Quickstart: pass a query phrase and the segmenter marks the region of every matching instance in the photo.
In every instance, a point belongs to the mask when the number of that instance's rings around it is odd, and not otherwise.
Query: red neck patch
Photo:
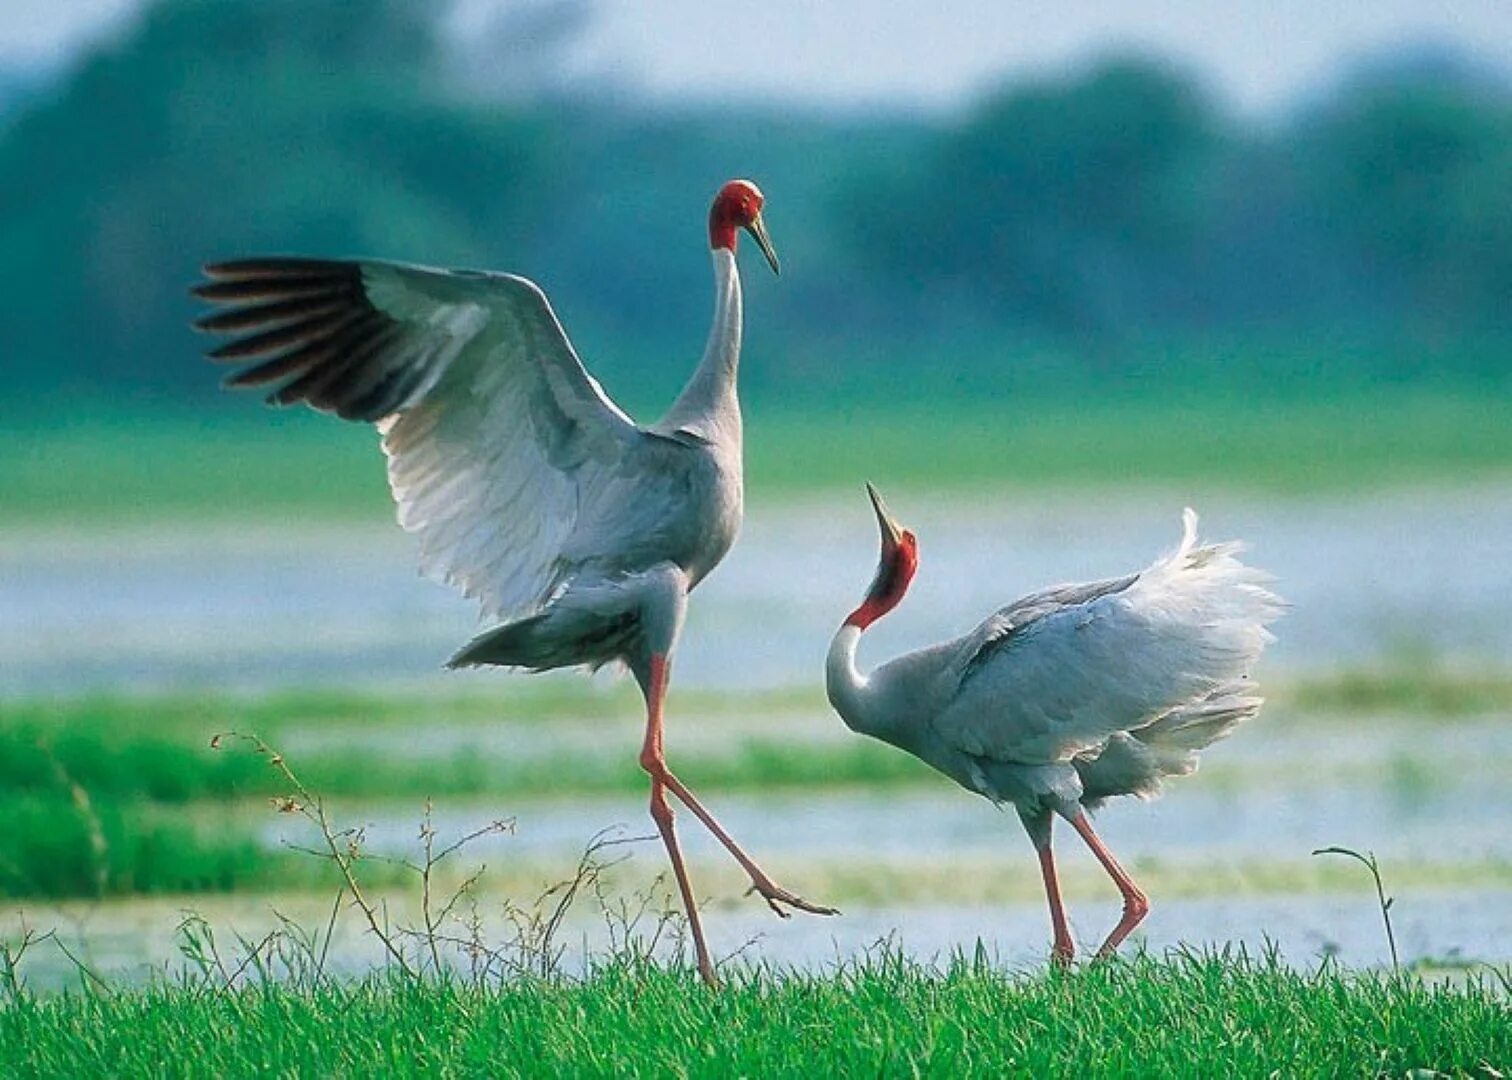
[[[845,623],[864,630],[899,604],[906,593],[916,572],[918,564],[917,543],[912,533],[904,532],[900,543],[883,551],[876,576],[862,604],[846,618]]]

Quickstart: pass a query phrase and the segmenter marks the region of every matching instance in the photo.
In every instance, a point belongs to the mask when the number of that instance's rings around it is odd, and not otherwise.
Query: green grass
[[[1441,718],[1512,711],[1512,675],[1505,672],[1453,671],[1429,661],[1411,661],[1389,669],[1346,671],[1324,678],[1316,678],[1300,682],[1293,688],[1291,699],[1298,708],[1331,713],[1410,713]]]
[[[0,898],[37,899],[171,895],[243,892],[258,893],[330,890],[340,883],[331,863],[302,852],[267,847],[259,840],[255,821],[233,807],[199,802],[183,808],[105,798],[78,798],[66,789],[6,793],[0,801]],[[387,861],[363,861],[357,875],[364,884],[389,885],[405,879],[405,870]]]
[[[1202,393],[1176,385],[1101,393],[1080,392],[1019,398],[1002,390],[952,387],[935,374],[912,389],[896,376],[853,397],[830,389],[801,402],[753,402],[747,409],[747,489],[754,501],[854,487],[868,477],[890,489],[1032,492],[1071,486],[1165,485],[1203,492],[1233,488],[1290,493],[1334,492],[1417,483],[1495,481],[1512,477],[1512,426],[1506,423],[1506,396],[1500,389],[1379,387],[1306,396],[1246,392]],[[249,402],[207,414],[99,409],[24,421],[0,463],[1,526],[228,521],[384,521],[391,517],[376,439],[369,430],[302,413],[268,412]]]
[[[521,694],[512,698],[472,695],[293,693],[243,699],[210,694],[0,704],[0,792],[54,788],[58,771],[95,797],[175,803],[281,794],[287,786],[264,761],[238,747],[210,748],[211,735],[232,730],[256,733],[284,751],[303,734],[319,736],[318,746],[297,752],[300,776],[314,789],[333,797],[391,797],[487,794],[526,797],[548,794],[640,792],[646,779],[632,753],[593,755],[571,751],[521,760],[479,750],[473,737],[500,725],[521,724],[529,728],[555,720],[625,717],[615,733],[634,743],[641,705],[629,685],[602,689],[579,683],[535,684],[520,678]],[[920,765],[877,744],[853,738],[794,754],[780,741],[732,734],[719,756],[700,756],[697,771],[701,785],[732,790],[831,783],[889,783],[925,775]],[[782,691],[742,696],[679,694],[679,709],[707,718],[769,715],[803,706],[811,713],[820,703]],[[455,748],[443,754],[405,754],[365,748],[364,731],[417,724],[460,732]],[[330,738],[331,732],[350,732],[350,738]]]
[[[9,492],[0,525],[64,524],[85,526],[105,523],[264,518],[305,521],[382,516],[388,513],[381,455],[371,431],[291,414],[253,413],[231,421],[144,412],[99,412],[36,428],[20,439],[20,450],[0,463],[0,489]]]
[[[210,749],[210,736],[232,730],[256,733],[296,757],[301,775],[311,787],[333,797],[383,797],[492,795],[526,797],[570,791],[585,793],[639,792],[645,783],[632,752],[641,706],[632,684],[516,677],[504,693],[468,691],[293,691],[251,696],[191,692],[133,697],[105,696],[0,703],[0,792],[52,788],[58,770],[96,797],[176,803],[279,794],[284,786],[264,762],[243,751]],[[728,790],[927,782],[935,775],[908,757],[872,741],[845,737],[816,688],[736,694],[677,692],[673,703],[678,715],[725,728],[719,752],[682,752],[682,761],[702,787]],[[1512,711],[1512,676],[1500,671],[1457,671],[1422,660],[1387,669],[1359,669],[1266,685],[1270,718],[1306,713],[1310,722],[1369,713],[1454,718]],[[577,749],[517,759],[479,747],[484,734],[514,728],[524,734],[587,723],[604,728],[601,754]],[[371,733],[419,726],[454,737],[450,751],[407,755],[369,746]],[[760,734],[785,717],[798,728]]]
[[[80,802],[56,791],[10,795],[0,804],[0,897],[55,897],[224,891],[245,887],[258,878],[268,860],[248,829],[223,827],[213,834],[181,818],[144,811],[141,807],[91,800]]]
[[[585,980],[527,979],[482,988],[459,980],[412,981],[376,976],[355,984],[320,984],[315,990],[268,983],[230,992],[195,983],[161,983],[140,992],[93,991],[41,998],[23,994],[0,1006],[0,1056],[8,1076],[369,1075],[486,1076],[1212,1076],[1404,1077],[1416,1070],[1491,1078],[1512,1063],[1512,1013],[1504,987],[1491,977],[1437,985],[1411,977],[1296,972],[1267,959],[1178,955],[1159,960],[1143,958],[1064,973],[1014,974],[962,959],[937,970],[886,955],[824,975],[736,969],[717,993],[702,988],[685,969],[667,970],[632,959],[606,962]]]
[[[780,415],[753,419],[747,446],[750,491],[790,492],[853,487],[866,478],[889,487],[982,493],[1077,488],[1177,487],[1201,493],[1236,489],[1292,494],[1352,492],[1420,483],[1498,480],[1512,476],[1512,426],[1505,424],[1506,401],[1482,396],[1387,394],[1376,396],[1311,400],[1221,399],[1216,401],[1087,399],[1058,404],[986,400],[946,409],[928,401],[912,406],[859,406],[843,415]]]

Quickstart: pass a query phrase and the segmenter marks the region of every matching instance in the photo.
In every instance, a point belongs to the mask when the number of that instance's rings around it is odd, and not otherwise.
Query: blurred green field
[[[855,486],[868,477],[885,486],[959,492],[1145,486],[1250,490],[1293,494],[1333,493],[1425,483],[1471,483],[1512,478],[1512,429],[1504,396],[1470,391],[1392,392],[1296,399],[1223,397],[1209,402],[1134,398],[1027,399],[910,400],[901,388],[893,400],[821,408],[814,403],[756,403],[747,409],[747,489],[752,502]],[[0,459],[0,527],[220,520],[382,519],[390,513],[376,437],[367,429],[301,413],[269,412],[248,401],[244,412],[217,411],[205,418],[188,414],[97,410],[52,422],[8,423],[12,450]]]

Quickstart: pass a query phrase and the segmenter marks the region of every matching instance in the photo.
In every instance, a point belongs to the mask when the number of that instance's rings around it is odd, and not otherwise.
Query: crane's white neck
[[[700,364],[676,401],[657,427],[686,431],[712,442],[740,441],[740,414],[737,393],[737,382],[742,333],[742,290],[734,252],[725,248],[713,248],[712,255],[715,284],[714,318]]]
[[[826,690],[829,701],[851,730],[864,731],[867,727],[865,721],[868,681],[856,667],[856,654],[863,629],[859,626],[848,622],[840,627],[831,642],[826,661]]]

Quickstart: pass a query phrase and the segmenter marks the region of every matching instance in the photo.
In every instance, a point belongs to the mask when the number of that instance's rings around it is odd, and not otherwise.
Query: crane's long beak
[[[899,524],[891,515],[877,490],[871,483],[867,481],[866,488],[878,520],[884,553],[896,548],[901,542],[902,530]]]
[[[746,228],[753,237],[775,274],[780,276],[780,265],[761,214],[758,212]]]

